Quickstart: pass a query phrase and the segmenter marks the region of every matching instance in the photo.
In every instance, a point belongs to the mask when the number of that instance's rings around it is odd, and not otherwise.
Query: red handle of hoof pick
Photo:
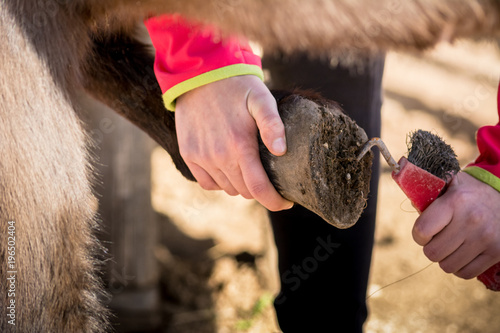
[[[444,180],[416,166],[412,163],[408,161],[406,157],[401,157],[398,163],[400,168],[399,171],[392,171],[392,177],[412,203],[419,213],[423,212],[441,193],[446,184]]]

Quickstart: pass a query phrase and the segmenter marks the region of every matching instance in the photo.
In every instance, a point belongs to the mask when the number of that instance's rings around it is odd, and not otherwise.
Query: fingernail
[[[272,146],[274,153],[281,154],[285,152],[286,150],[286,144],[284,138],[281,137],[281,138],[276,139],[272,144]]]

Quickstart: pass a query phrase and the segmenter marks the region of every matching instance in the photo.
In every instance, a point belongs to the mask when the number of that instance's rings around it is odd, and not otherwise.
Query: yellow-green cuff
[[[166,108],[171,111],[175,111],[175,107],[176,99],[183,94],[189,91],[206,84],[227,78],[242,75],[257,75],[262,81],[264,78],[263,71],[258,65],[240,64],[234,64],[204,73],[182,82],[172,87],[163,94],[163,100]]]
[[[495,189],[500,192],[500,178],[499,178],[493,174],[486,170],[476,166],[472,166],[464,169],[463,171],[467,173],[477,179],[489,185]]]

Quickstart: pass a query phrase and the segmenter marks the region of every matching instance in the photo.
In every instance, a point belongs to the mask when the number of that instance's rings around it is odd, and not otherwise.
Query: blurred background
[[[119,170],[101,180],[98,191],[112,191],[102,196],[120,196],[110,214],[103,233],[104,243],[110,248],[111,258],[106,276],[110,307],[136,325],[118,324],[118,331],[198,332],[279,332],[271,302],[278,289],[276,253],[266,211],[255,202],[217,192],[205,192],[196,184],[186,181],[175,169],[168,154],[143,137],[130,125],[108,111],[99,111],[94,117],[90,132],[102,144],[96,153],[101,173],[109,172],[115,165]],[[477,280],[464,281],[441,271],[437,264],[430,265],[419,246],[412,241],[411,230],[417,214],[390,176],[390,169],[383,163],[380,185],[376,239],[368,294],[375,292],[369,299],[370,313],[365,332],[447,332],[500,332],[500,294],[489,291]],[[497,123],[496,93],[500,76],[500,53],[496,44],[483,42],[459,41],[452,45],[444,45],[424,54],[388,53],[385,68],[382,138],[395,158],[406,155],[406,134],[417,129],[429,130],[443,137],[455,150],[463,167],[476,157],[475,133],[479,126]],[[138,194],[144,199],[137,207],[132,204]],[[124,170],[129,160],[135,161],[134,167]],[[106,160],[110,150],[120,150]]]

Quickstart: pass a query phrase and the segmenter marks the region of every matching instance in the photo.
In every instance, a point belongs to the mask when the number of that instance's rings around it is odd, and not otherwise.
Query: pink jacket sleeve
[[[470,164],[463,170],[478,179],[490,185],[500,192],[500,122],[493,126],[485,126],[480,128],[477,133],[477,144],[479,152],[479,156],[474,163]],[[500,88],[497,95],[497,108],[500,117]]]
[[[263,79],[260,57],[254,54],[246,41],[236,37],[230,37],[222,41],[216,28],[188,21],[179,15],[166,15],[147,19],[145,23],[156,51],[154,70],[157,79],[161,87],[166,108],[174,111],[176,98],[188,91],[205,84],[233,76],[251,74],[256,75]]]

